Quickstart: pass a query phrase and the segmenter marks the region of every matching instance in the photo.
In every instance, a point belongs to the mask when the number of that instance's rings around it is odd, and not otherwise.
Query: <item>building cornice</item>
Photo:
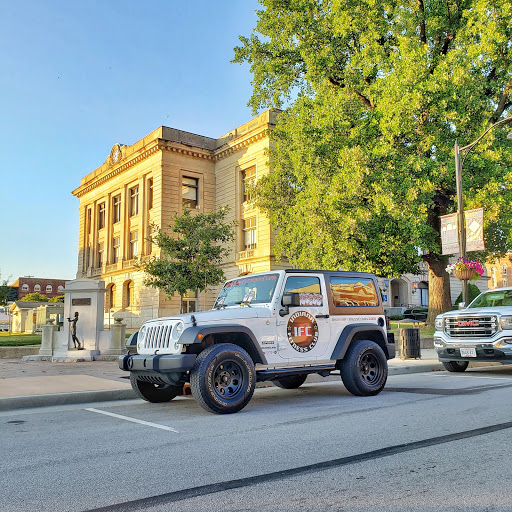
[[[256,133],[250,134],[244,137],[240,140],[235,140],[230,142],[218,149],[214,153],[214,161],[217,162],[265,138],[269,136],[270,130],[265,125],[262,130]]]

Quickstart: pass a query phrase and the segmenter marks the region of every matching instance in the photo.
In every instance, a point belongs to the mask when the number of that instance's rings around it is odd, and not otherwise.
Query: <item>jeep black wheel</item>
[[[351,344],[344,359],[341,361],[340,370],[342,381],[349,392],[357,396],[372,396],[380,393],[386,384],[388,372],[387,361],[384,353],[380,346],[374,342],[367,340],[357,340]]]
[[[248,404],[254,392],[256,382],[254,365],[252,359],[245,350],[233,344],[217,344],[206,349],[198,355],[190,374],[190,383],[194,399],[207,411],[219,414],[225,414],[238,412]]]
[[[130,374],[130,381],[132,388],[138,397],[144,400],[154,403],[161,403],[170,401],[180,394],[181,394],[182,388],[178,386],[173,386],[169,384],[156,384],[139,380],[132,374]]]
[[[455,361],[449,361],[447,362],[442,362],[443,365],[447,371],[452,372],[464,372],[467,368],[470,362],[466,361],[461,361],[463,362]]]
[[[297,375],[293,375],[279,378],[272,381],[278,387],[285,389],[294,389],[298,388],[306,381],[307,375],[305,374],[301,374]]]

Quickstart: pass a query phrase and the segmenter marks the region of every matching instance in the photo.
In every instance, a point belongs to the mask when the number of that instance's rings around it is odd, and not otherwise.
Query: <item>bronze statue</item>
[[[70,323],[70,329],[75,349],[76,348],[79,350],[83,349],[78,338],[76,334],[76,324],[78,320],[79,313],[75,311],[74,318],[67,318],[67,319]]]

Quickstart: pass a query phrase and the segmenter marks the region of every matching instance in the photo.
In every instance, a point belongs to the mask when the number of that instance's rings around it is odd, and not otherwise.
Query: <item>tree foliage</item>
[[[224,280],[224,274],[220,265],[230,251],[223,244],[234,239],[233,225],[225,221],[228,209],[224,207],[215,212],[193,214],[186,208],[181,216],[176,213],[168,232],[157,228],[151,238],[153,243],[161,249],[161,256],[139,264],[146,273],[145,284],[162,290],[171,298],[176,292],[180,295],[181,312],[183,308],[183,296],[190,290],[204,291],[207,287],[216,285]]]
[[[35,293],[29,293],[24,296],[20,301],[25,302],[49,302],[49,299],[45,295],[38,292],[33,292]]]
[[[235,61],[250,63],[254,88],[250,103],[255,111],[267,107],[285,107],[272,134],[275,144],[270,156],[274,172],[257,183],[255,203],[267,213],[277,231],[275,250],[300,266],[374,271],[381,276],[396,276],[406,272],[417,272],[417,263],[423,259],[429,266],[429,281],[438,288],[430,294],[432,313],[451,307],[445,258],[440,253],[439,216],[456,210],[454,159],[453,146],[457,138],[462,146],[476,139],[487,127],[507,115],[511,107],[510,90],[512,75],[512,2],[504,0],[401,0],[262,0],[255,31],[235,49]],[[490,253],[501,254],[509,248],[512,212],[511,153],[505,127],[490,131],[464,163],[463,180],[465,208],[485,207],[486,244]]]
[[[61,295],[49,299],[49,302],[56,303],[64,303],[65,301],[65,295]]]
[[[4,280],[0,285],[0,306],[6,306],[8,302],[9,290],[10,292],[11,287],[7,284],[7,280]]]

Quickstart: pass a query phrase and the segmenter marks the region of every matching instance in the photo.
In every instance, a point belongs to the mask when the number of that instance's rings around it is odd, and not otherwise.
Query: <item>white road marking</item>
[[[179,431],[171,427],[166,426],[145,421],[120,415],[113,413],[92,408],[86,408],[85,410],[101,414],[128,421],[144,425],[160,429],[174,432],[179,434]]]

